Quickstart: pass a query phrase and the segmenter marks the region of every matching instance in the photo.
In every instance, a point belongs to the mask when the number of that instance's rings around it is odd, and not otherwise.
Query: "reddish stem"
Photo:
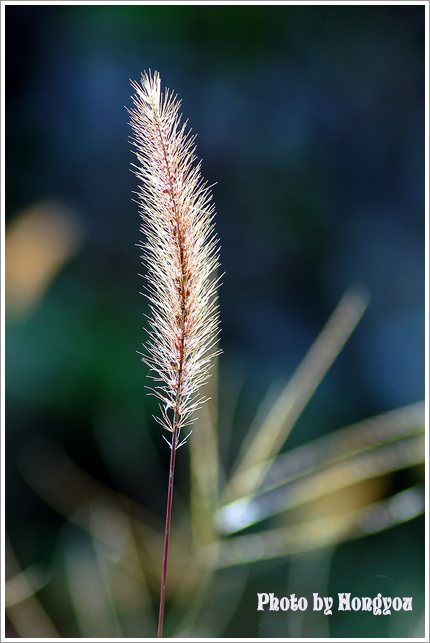
[[[165,606],[166,588],[167,570],[169,543],[172,508],[176,451],[177,441],[176,430],[172,437],[170,461],[166,514],[163,554],[161,582],[160,597],[159,615],[157,637],[162,638],[163,634],[164,614]]]

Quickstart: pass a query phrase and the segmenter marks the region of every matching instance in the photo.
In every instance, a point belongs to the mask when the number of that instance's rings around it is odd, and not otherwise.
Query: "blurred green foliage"
[[[424,7],[420,6],[6,6],[6,201],[7,241],[26,226],[33,211],[66,207],[81,231],[80,243],[62,257],[55,270],[49,267],[49,242],[35,260],[36,237],[18,236],[19,253],[6,254],[7,295],[16,295],[22,277],[39,293],[31,305],[23,293],[19,310],[8,304],[6,339],[8,636],[154,636],[157,605],[168,452],[152,416],[156,406],[145,393],[146,371],[136,354],[143,340],[145,301],[140,295],[137,206],[130,200],[137,183],[131,174],[126,110],[130,102],[129,80],[148,68],[159,69],[164,82],[177,91],[195,132],[206,178],[213,184],[225,276],[221,296],[223,354],[213,403],[178,459],[166,634],[227,637],[422,636],[424,600],[424,526],[422,516],[422,458],[410,446],[421,435],[424,380]],[[384,437],[370,448],[373,471],[360,482],[269,517],[236,533],[219,533],[219,511],[234,498],[218,497],[236,470],[252,429],[262,425],[294,372],[344,292],[355,283],[371,293],[368,311],[309,403],[298,380],[304,406],[278,446],[264,456],[267,476],[290,452],[294,463],[302,446],[317,454],[317,440],[355,422],[354,436],[362,435],[361,420],[381,414]],[[414,595],[414,612],[379,618],[359,613],[319,615],[257,614],[257,591],[368,595]],[[220,562],[242,537],[256,535],[259,555],[244,563],[223,567]],[[286,507],[293,492],[332,472],[330,461],[321,457],[316,471],[308,471],[295,488],[290,480],[280,489]],[[285,552],[268,559],[266,540],[285,528]],[[268,493],[264,479],[244,494],[252,502]],[[382,521],[380,529],[362,531],[373,515]],[[334,434],[332,456],[339,452],[341,433]],[[310,362],[317,383],[320,360]],[[309,540],[302,552],[290,545]],[[400,415],[384,415],[407,404]],[[412,450],[408,466],[400,462]],[[396,437],[386,437],[398,425]]]

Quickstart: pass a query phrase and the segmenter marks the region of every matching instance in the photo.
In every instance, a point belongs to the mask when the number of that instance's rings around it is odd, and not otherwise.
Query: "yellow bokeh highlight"
[[[6,310],[8,317],[25,317],[34,310],[43,297],[47,289],[62,268],[78,250],[82,240],[82,226],[72,211],[58,201],[44,201],[31,206],[16,217],[6,230],[5,266],[6,288]]]

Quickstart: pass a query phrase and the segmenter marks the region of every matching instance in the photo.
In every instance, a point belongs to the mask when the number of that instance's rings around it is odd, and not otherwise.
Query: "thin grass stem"
[[[162,639],[163,633],[166,590],[167,574],[170,531],[173,498],[174,480],[176,456],[177,438],[177,431],[172,437],[171,452],[170,459],[166,513],[164,539],[161,580],[160,597],[159,613],[157,637]]]

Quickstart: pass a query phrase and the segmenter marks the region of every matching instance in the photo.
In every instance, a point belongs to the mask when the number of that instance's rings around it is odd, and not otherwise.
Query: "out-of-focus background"
[[[145,338],[139,236],[126,107],[130,107],[130,81],[151,67],[183,98],[183,111],[197,135],[204,175],[213,186],[225,278],[220,294],[223,353],[212,386],[212,404],[178,459],[165,635],[212,636],[424,636],[424,524],[422,513],[424,341],[424,6],[6,6],[6,420],[6,492],[7,632],[8,636],[147,637],[155,634],[169,452],[152,417],[157,408],[145,392],[147,370],[136,354]],[[357,612],[274,614],[256,612],[256,593],[266,591],[279,595],[348,592],[360,596],[413,596],[414,611],[381,616]],[[231,486],[240,452],[244,470],[261,456],[265,470],[259,481]],[[353,288],[308,361],[302,360],[347,289]],[[247,444],[264,433],[280,442],[246,459]]]

